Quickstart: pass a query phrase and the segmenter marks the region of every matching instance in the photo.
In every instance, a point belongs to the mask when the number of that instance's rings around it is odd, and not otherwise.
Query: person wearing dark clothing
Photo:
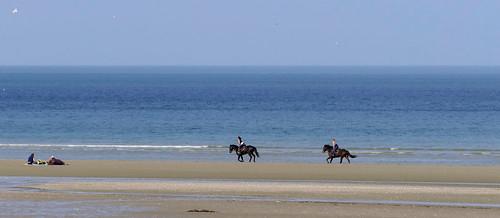
[[[48,165],[65,165],[65,164],[62,160],[58,159],[53,156],[51,156],[51,157],[48,161]]]
[[[31,154],[28,159],[27,163],[28,165],[32,165],[34,162],[34,153],[31,153]]]

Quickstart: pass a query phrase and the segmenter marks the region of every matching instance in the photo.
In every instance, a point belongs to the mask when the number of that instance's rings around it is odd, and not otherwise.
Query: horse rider
[[[338,144],[336,143],[336,139],[334,138],[332,139],[333,153],[335,157],[337,154],[337,152],[339,148]]]
[[[238,152],[240,152],[240,153],[244,151],[246,151],[247,147],[243,140],[239,135],[237,138],[237,143],[239,146]]]

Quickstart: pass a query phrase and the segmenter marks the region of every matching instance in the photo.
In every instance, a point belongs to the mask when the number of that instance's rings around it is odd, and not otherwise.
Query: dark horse
[[[347,159],[349,164],[350,164],[350,160],[349,157],[354,158],[356,158],[356,155],[351,155],[349,151],[345,149],[338,149],[335,155],[334,153],[333,146],[326,144],[325,144],[323,148],[323,153],[328,152],[328,158],[326,159],[327,163],[332,163],[333,158],[340,157],[340,165],[345,157]]]
[[[259,152],[258,154],[257,148],[251,145],[246,145],[246,149],[242,152],[239,151],[239,146],[232,144],[229,147],[229,153],[232,153],[234,149],[235,152],[238,156],[238,161],[243,162],[244,162],[243,155],[248,154],[250,157],[249,162],[251,162],[253,157],[253,162],[255,162],[255,157],[259,157]]]

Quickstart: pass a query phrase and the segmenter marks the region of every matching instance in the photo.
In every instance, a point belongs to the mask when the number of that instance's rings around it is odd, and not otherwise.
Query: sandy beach
[[[291,217],[295,218],[308,217],[344,217],[348,218],[357,217],[379,218],[386,217],[467,217],[498,217],[500,209],[464,207],[428,206],[377,204],[327,203],[299,202],[273,201],[216,200],[194,199],[167,199],[159,197],[117,194],[91,194],[79,195],[73,194],[44,192],[35,194],[31,193],[2,193],[1,198],[8,198],[13,201],[31,204],[30,212],[18,217],[46,216],[51,214],[64,212],[69,217],[221,217],[225,218],[240,217],[244,218],[249,217]],[[16,217],[10,214],[6,204],[2,204],[3,216]],[[209,212],[187,212],[195,209],[211,211]]]
[[[166,178],[189,179],[239,179],[292,180],[333,180],[356,181],[381,181],[418,182],[443,182],[466,183],[493,183],[500,182],[500,166],[458,166],[436,165],[374,164],[328,164],[324,163],[318,164],[290,163],[255,163],[221,162],[193,162],[171,161],[125,161],[113,160],[109,161],[101,160],[68,160],[69,166],[55,166],[45,167],[25,166],[23,160],[0,160],[0,176],[33,176],[96,177],[121,178]]]
[[[493,217],[500,212],[500,166],[470,166],[362,164],[341,165],[276,163],[216,163],[157,161],[69,161],[69,166],[25,166],[22,161],[2,160],[0,164],[0,174],[6,180],[13,178],[30,178],[31,183],[15,185],[17,189],[2,190],[0,201],[21,201],[43,199],[51,201],[80,202],[74,204],[94,204],[91,202],[101,202],[99,207],[119,205],[138,209],[121,211],[116,214],[93,214],[101,216],[129,215],[134,216],[162,216],[166,214],[175,217],[249,217],[253,216],[266,217],[330,217],[333,211],[340,217],[427,217],[431,216],[450,217],[467,214],[468,216]],[[203,209],[215,211],[206,213],[186,212],[191,209]]]

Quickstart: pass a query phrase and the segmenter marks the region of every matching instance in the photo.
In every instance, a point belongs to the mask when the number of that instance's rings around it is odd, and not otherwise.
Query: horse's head
[[[331,146],[327,144],[326,143],[323,147],[322,153],[323,152],[324,153],[329,150]]]
[[[238,147],[235,145],[230,145],[229,148],[229,153],[232,153],[234,151],[232,150],[237,150]]]

